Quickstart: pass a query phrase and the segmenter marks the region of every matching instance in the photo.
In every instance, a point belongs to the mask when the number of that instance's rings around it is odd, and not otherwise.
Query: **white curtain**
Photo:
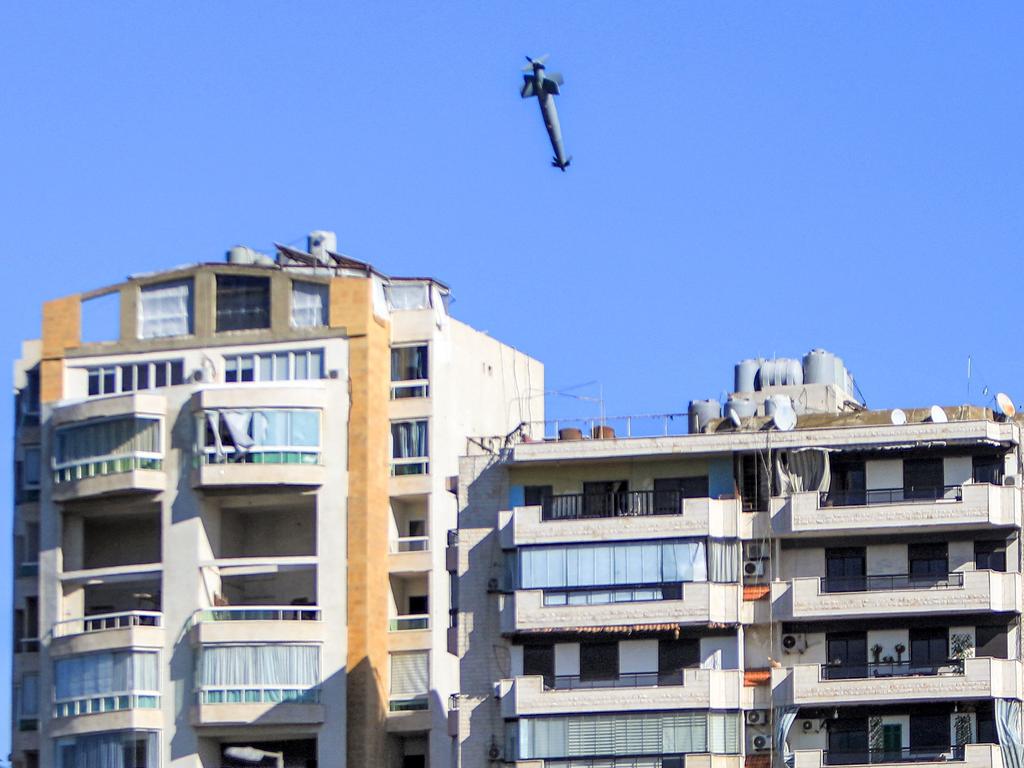
[[[143,287],[140,291],[140,297],[138,317],[138,336],[143,339],[182,335],[186,335],[192,332],[191,323],[191,281],[180,281]]]
[[[249,434],[253,415],[251,411],[225,411],[221,414],[227,427],[233,441],[235,448],[244,452],[254,445],[254,440]]]
[[[390,656],[391,664],[391,678],[390,691],[393,696],[415,696],[426,695],[429,691],[429,654],[425,651],[393,653]]]
[[[314,687],[320,683],[319,646],[289,645],[212,645],[203,647],[200,652],[197,670],[198,685],[212,687],[247,687],[300,686]]]
[[[428,456],[428,421],[411,421],[409,422],[396,422],[391,425],[392,439],[392,458],[411,458]]]
[[[739,581],[739,569],[740,551],[739,542],[735,540],[725,540],[711,538],[709,542],[708,558],[709,562],[710,578],[711,582],[726,583],[732,583]]]
[[[826,492],[829,488],[831,480],[829,451],[821,449],[801,449],[781,452],[776,457],[776,472],[779,489],[782,495],[810,491]]]
[[[79,736],[57,740],[56,749],[56,768],[159,768],[159,744],[157,732],[122,731]]]
[[[409,310],[429,308],[430,304],[427,284],[414,282],[410,283],[396,282],[385,286],[385,292],[390,310]]]
[[[128,417],[100,421],[58,430],[56,458],[57,464],[85,461],[108,456],[126,456],[137,452],[162,453],[160,437],[160,422],[156,419]]]
[[[1021,768],[1024,763],[1024,746],[1021,733],[1021,701],[1011,699],[997,698],[995,702],[995,721],[1004,768]]]
[[[604,586],[676,582],[707,581],[708,575],[704,540],[678,540],[665,542],[646,542],[575,546],[523,547],[520,551],[521,588],[526,589],[589,586]]]
[[[293,281],[292,288],[291,324],[295,328],[327,326],[328,286],[324,284]]]
[[[791,752],[787,743],[788,735],[800,707],[792,706],[783,706],[774,708],[774,723],[773,744],[774,750],[773,763],[776,768],[789,764]]]
[[[55,697],[59,700],[84,698],[115,693],[140,692],[154,692],[159,690],[157,653],[120,651],[96,653],[60,659],[55,663]]]

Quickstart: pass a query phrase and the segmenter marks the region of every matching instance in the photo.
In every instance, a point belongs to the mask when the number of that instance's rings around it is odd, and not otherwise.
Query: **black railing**
[[[686,755],[682,754],[659,753],[655,755],[641,756],[628,756],[616,755],[564,758],[547,758],[543,760],[544,768],[653,768],[684,768]]]
[[[952,572],[952,573],[928,575],[913,574],[877,575],[842,577],[822,577],[821,582],[821,591],[825,593],[879,591],[912,590],[938,588],[959,588],[963,586],[964,576],[962,572]]]
[[[902,661],[859,664],[826,664],[822,666],[822,679],[828,680],[877,678],[963,674],[964,670],[963,659],[949,659],[938,662],[920,663],[909,661]]]
[[[850,506],[860,506],[919,501],[933,502],[939,500],[961,501],[963,492],[962,485],[948,485],[944,486],[910,486],[897,488],[862,490],[834,490],[819,492],[819,507]]]
[[[671,583],[635,584],[596,586],[562,587],[544,589],[544,606],[560,605],[588,605],[627,602],[637,602],[682,599],[683,585],[679,582]]]
[[[657,491],[645,490],[601,493],[553,495],[542,498],[542,521],[560,520],[678,514],[682,512],[683,493],[677,490],[667,491]]]
[[[858,751],[841,751],[827,750],[823,752],[823,764],[828,765],[858,765],[907,762],[928,762],[961,761],[965,759],[964,745],[950,746],[916,747],[893,749],[877,749]]]
[[[683,685],[683,670],[677,670],[672,672],[621,673],[614,677],[596,677],[576,675],[559,675],[545,680],[545,686],[550,689],[561,690],[624,688],[673,686]]]

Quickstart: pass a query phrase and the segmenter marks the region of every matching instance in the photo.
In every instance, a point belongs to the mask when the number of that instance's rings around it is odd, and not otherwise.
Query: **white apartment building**
[[[26,342],[15,368],[18,422],[16,435],[15,616],[13,763],[19,768],[233,768],[280,765],[290,768],[379,765],[389,768],[449,768],[454,760],[447,705],[458,687],[445,542],[457,519],[453,482],[468,435],[511,431],[519,422],[542,417],[543,368],[534,360],[449,316],[449,288],[432,278],[393,278],[338,253],[332,233],[316,232],[305,251],[279,246],[274,259],[238,246],[225,263],[202,264],[128,278],[127,282],[45,304],[40,340]],[[119,333],[105,341],[83,341],[82,324],[93,300],[118,303]]]
[[[816,349],[802,360],[746,361],[737,366],[736,390],[724,407],[706,400],[691,403],[688,434],[673,434],[673,422],[640,437],[635,425],[598,423],[591,430],[526,428],[507,444],[490,440],[462,462],[458,537],[451,554],[459,573],[461,692],[453,721],[463,768],[514,764],[520,768],[744,768],[845,766],[1018,767],[1021,744],[1021,421],[977,406],[872,412],[863,406],[841,359]]]

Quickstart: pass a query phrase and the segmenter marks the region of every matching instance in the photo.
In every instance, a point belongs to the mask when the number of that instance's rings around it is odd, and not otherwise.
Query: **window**
[[[251,703],[316,702],[319,697],[320,671],[320,648],[313,645],[274,644],[270,645],[210,645],[200,648],[196,670],[196,680],[201,702],[209,704],[226,703]]]
[[[736,476],[744,511],[767,511],[769,500],[772,494],[771,483],[764,457],[759,454],[743,454],[736,457]]]
[[[394,422],[391,425],[392,447],[392,475],[428,474],[429,470],[429,461],[428,421],[424,420],[416,421]]]
[[[82,768],[86,765],[90,768],[156,768],[160,765],[159,740],[157,732],[129,731],[121,731],[75,736],[56,740],[56,768]]]
[[[427,397],[429,393],[428,352],[427,344],[415,346],[395,347],[391,349],[391,399],[398,399],[418,397]]]
[[[325,284],[294,281],[292,285],[291,326],[295,328],[322,327],[328,324],[327,315],[329,286]]]
[[[396,282],[384,286],[385,294],[389,308],[393,310],[404,310],[425,309],[431,307],[428,284],[423,282]]]
[[[977,570],[989,570],[1001,572],[1006,572],[1006,541],[975,541],[975,562]]]
[[[612,680],[618,678],[619,672],[618,642],[582,642],[579,648],[579,667],[581,680]]]
[[[615,514],[624,514],[628,509],[628,481],[595,481],[583,483],[582,517],[609,517]]]
[[[40,409],[40,385],[39,368],[36,367],[26,371],[26,386],[17,392],[19,422],[23,424],[32,424],[37,423]]]
[[[187,335],[193,333],[192,280],[187,280],[144,286],[140,289],[138,324],[138,336],[142,339]]]
[[[39,709],[39,698],[38,677],[38,673],[25,673],[21,679],[21,687],[19,701],[19,713],[22,718],[34,718],[38,717]]]
[[[867,588],[866,571],[866,549],[862,547],[843,547],[841,548],[826,548],[825,552],[826,560],[826,575],[825,592],[850,592],[863,591]]]
[[[835,632],[826,635],[827,657],[828,670],[827,675],[828,679],[864,678],[867,674],[867,666],[868,657],[866,632]]]
[[[216,332],[239,330],[268,328],[270,324],[270,278],[233,275],[217,275],[216,282]]]
[[[129,364],[111,365],[91,367],[87,369],[88,381],[88,395],[92,396],[118,393],[180,385],[184,382],[184,360],[149,361]]]
[[[932,459],[908,459],[903,462],[904,498],[910,500],[935,500],[943,497],[944,483],[944,472],[943,461],[940,457]]]
[[[681,500],[689,498],[707,498],[709,494],[709,481],[708,476],[704,476],[677,478],[659,478],[654,480],[654,503],[655,511],[660,514],[681,513]]]
[[[409,596],[408,601],[409,614],[416,615],[425,615],[429,613],[429,597],[425,595],[418,595],[416,596]]]
[[[199,415],[197,421],[197,451],[199,459],[205,463],[238,462],[242,463],[317,464],[320,459],[320,412],[312,409],[232,409],[223,411],[211,410]]]
[[[161,424],[160,419],[143,417],[123,417],[86,423],[57,430],[54,471],[56,483],[139,469],[162,469],[162,447]]]
[[[224,355],[225,382],[280,381],[321,379],[324,375],[324,353],[322,349],[280,351],[252,354],[242,354]]]
[[[908,549],[909,571],[910,576],[925,579],[945,579],[949,573],[948,562],[948,546],[944,541],[935,543],[927,543],[909,544]]]
[[[390,653],[390,695],[392,699],[425,699],[429,692],[429,652],[424,651]]]
[[[926,673],[933,672],[933,667],[945,665],[950,658],[948,632],[947,628],[910,629],[910,662],[913,671],[918,671]]]
[[[23,457],[22,484],[25,489],[38,489],[40,481],[40,448],[37,446],[31,446],[24,449]]]
[[[54,692],[56,717],[65,717],[91,713],[138,708],[159,708],[159,687],[158,654],[153,652],[116,651],[95,653],[58,659],[54,664],[55,683]]]
[[[555,663],[554,646],[550,644],[538,645],[528,644],[523,646],[523,676],[543,676],[545,686],[554,687]]]
[[[972,478],[975,483],[989,483],[995,485],[1001,485],[1003,481],[1004,469],[1004,463],[1002,457],[974,456],[972,462]]]

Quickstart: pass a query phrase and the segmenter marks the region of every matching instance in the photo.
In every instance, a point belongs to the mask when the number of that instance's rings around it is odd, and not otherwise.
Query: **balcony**
[[[943,615],[984,612],[1022,612],[1022,590],[1020,574],[985,571],[952,572],[943,578],[900,575],[875,575],[856,578],[836,579],[809,577],[793,579],[787,582],[776,582],[771,585],[774,616],[778,621],[880,617],[939,614]]]
[[[431,727],[430,699],[427,695],[408,698],[393,698],[389,699],[386,728],[389,733],[419,733],[429,731]]]
[[[818,536],[826,533],[883,534],[911,526],[931,532],[939,532],[974,529],[981,527],[1021,527],[1020,488],[978,483],[932,489],[885,489],[850,492],[808,492],[771,500],[772,525],[776,534],[782,536]]]
[[[827,750],[797,749],[793,753],[793,768],[821,768],[832,765],[855,766],[900,765],[911,763],[917,768],[952,768],[951,764],[968,768],[1000,768],[1002,763],[998,745],[990,744],[968,744],[960,746],[950,747],[947,751],[906,749],[877,751],[856,754],[831,752]]]
[[[841,667],[815,664],[797,664],[790,668],[772,670],[773,701],[777,704],[810,705],[831,705],[851,703],[873,703],[883,701],[905,702],[983,698],[1020,698],[1023,689],[1020,663],[1015,660],[984,658],[969,658],[939,666],[915,665],[909,662]]]
[[[98,614],[62,620],[53,624],[53,641],[50,648],[51,655],[60,656],[126,648],[162,648],[164,639],[161,613],[157,611],[122,611],[124,612]]]
[[[430,548],[430,538],[426,536],[407,536],[392,539],[389,543],[389,572],[393,574],[429,572],[432,568],[432,556]]]
[[[57,408],[52,420],[55,428],[52,472],[54,500],[61,501],[131,493],[153,493],[165,490],[166,478],[163,469],[166,402],[162,395],[136,393],[128,395],[98,399]]]
[[[636,540],[693,536],[736,537],[740,528],[741,502],[731,499],[683,498],[679,492],[632,491],[623,493],[594,495],[574,494],[548,497],[541,506],[517,507],[510,512],[501,512],[502,543],[505,548],[539,544],[572,543],[587,540]]]
[[[734,709],[752,706],[751,689],[744,688],[742,670],[687,669],[672,675],[660,675],[656,673],[627,673],[610,680],[588,680],[575,676],[559,676],[552,679],[553,687],[546,687],[544,677],[528,676],[502,681],[502,716],[508,719],[534,715],[643,711],[686,709]]]
[[[619,585],[581,590],[521,590],[505,597],[501,613],[501,629],[504,634],[556,631],[595,627],[609,628],[616,627],[625,628],[640,625],[705,625],[711,623],[738,624],[742,599],[739,585],[702,582],[690,582],[682,584]]]
[[[202,390],[193,395],[192,408],[195,415],[195,443],[193,449],[192,486],[199,488],[264,488],[276,486],[315,487],[322,485],[326,477],[323,461],[323,412],[327,405],[326,389],[308,384],[304,386],[234,386]]]
[[[227,643],[250,642],[268,643],[281,642],[309,642],[318,643],[324,640],[320,609],[315,606],[279,606],[234,605],[200,609],[193,614],[190,624],[191,642],[196,646],[208,643]]]
[[[236,726],[249,725],[272,726],[317,725],[324,722],[324,707],[319,701],[319,690],[295,686],[276,686],[272,687],[221,688],[203,687],[197,692],[197,698],[190,714],[190,721],[193,726]]]

